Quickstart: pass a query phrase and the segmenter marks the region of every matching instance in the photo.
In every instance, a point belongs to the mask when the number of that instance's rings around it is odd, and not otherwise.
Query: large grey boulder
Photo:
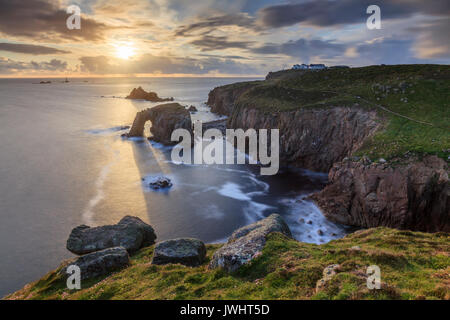
[[[108,225],[90,228],[92,227],[84,225],[79,226],[73,229],[67,241],[67,249],[72,252],[80,255],[114,247],[124,247],[130,254],[143,247],[149,246],[155,243],[156,235],[152,227],[136,217],[126,216],[117,225]]]
[[[175,239],[159,242],[154,249],[152,264],[162,265],[172,263],[178,263],[189,266],[198,266],[204,262],[206,255],[206,248],[203,242],[197,239],[185,238],[180,239]]]
[[[266,236],[273,232],[279,232],[287,236],[292,238],[290,229],[280,215],[276,214],[273,214],[268,217],[253,224],[241,228],[235,231],[230,237],[225,245],[215,252],[209,266],[210,269],[217,268],[222,268],[229,272],[233,272],[243,265],[247,263],[261,253],[266,241]]]
[[[103,275],[109,274],[114,271],[117,271],[129,265],[129,256],[127,250],[122,247],[114,247],[84,255],[69,263],[62,269],[61,274],[63,275],[67,275],[67,268],[71,265],[77,265],[80,269],[80,275],[82,280],[94,278]]]

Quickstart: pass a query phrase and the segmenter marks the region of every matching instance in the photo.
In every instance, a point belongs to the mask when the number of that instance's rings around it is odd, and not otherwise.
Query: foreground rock
[[[172,101],[175,99],[171,98],[162,98],[158,97],[157,93],[153,92],[147,92],[141,87],[137,87],[139,88],[134,88],[131,92],[126,98],[127,99],[136,99],[149,101],[154,102],[163,102]]]
[[[379,226],[433,232],[441,231],[450,232],[450,184],[448,176],[448,167],[445,161],[435,156],[427,156],[422,161],[412,160],[401,165],[391,166],[385,163],[372,163],[364,158],[359,161],[348,159],[334,165],[329,174],[329,185],[322,191],[312,196],[322,210],[326,217],[338,223],[369,228]]]
[[[73,229],[67,241],[67,249],[72,252],[80,255],[102,250],[107,248],[118,247],[124,247],[130,254],[143,247],[149,246],[155,243],[156,235],[152,227],[136,217],[126,216],[117,225],[108,225],[92,228],[88,226],[84,225],[79,226]]]
[[[155,246],[152,264],[162,265],[171,263],[175,264],[177,263],[189,266],[198,266],[204,262],[206,255],[206,248],[203,242],[197,239],[185,238],[180,239],[176,239],[160,242]]]
[[[181,128],[185,129],[192,133],[192,124],[189,111],[187,110],[181,105],[176,103],[167,104],[161,105],[138,112],[128,135],[128,137],[142,137],[146,121],[151,121],[152,125],[150,131],[153,135],[152,140],[166,144],[173,144],[178,142],[171,141],[171,135],[174,130]]]
[[[236,271],[238,268],[247,263],[261,253],[266,241],[266,236],[270,233],[275,232],[279,232],[287,236],[292,238],[292,236],[289,228],[280,215],[276,214],[273,214],[268,217],[255,223],[241,228],[235,231],[230,237],[225,245],[215,252],[208,268],[222,268],[229,272]]]
[[[129,256],[127,250],[122,247],[114,247],[88,254],[80,257],[61,270],[61,274],[67,277],[67,269],[69,265],[76,265],[80,268],[81,278],[82,280],[94,278],[102,275],[106,275],[126,267],[129,265]]]

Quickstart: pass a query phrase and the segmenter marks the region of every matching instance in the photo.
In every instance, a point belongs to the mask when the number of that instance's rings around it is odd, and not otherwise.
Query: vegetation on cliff
[[[213,254],[222,245],[207,245],[207,260],[202,265],[193,268],[175,264],[160,266],[150,264],[155,246],[143,248],[131,257],[131,265],[125,269],[109,276],[82,282],[82,289],[71,291],[66,288],[65,279],[58,275],[59,269],[49,273],[41,279],[6,297],[8,299],[450,299],[450,246],[449,235],[445,233],[430,234],[382,228],[377,228],[356,232],[344,238],[322,245],[300,243],[279,233],[269,234],[266,244],[261,255],[234,273],[230,274],[220,269],[209,270],[207,266]],[[369,290],[366,285],[366,268],[371,265],[377,265],[381,270],[381,290]],[[322,272],[326,266],[338,264],[335,275],[316,291],[316,284],[323,276]]]
[[[366,155],[373,159],[384,158],[388,160],[404,156],[409,152],[417,154],[432,154],[448,160],[450,153],[450,65],[395,65],[393,66],[375,66],[345,69],[331,69],[314,72],[289,70],[272,73],[265,81],[253,82],[245,92],[236,99],[233,114],[238,115],[242,108],[255,108],[270,114],[314,108],[346,107],[367,109],[376,111],[382,122],[382,128],[361,147],[354,155]],[[249,85],[248,82],[224,87],[233,90]]]

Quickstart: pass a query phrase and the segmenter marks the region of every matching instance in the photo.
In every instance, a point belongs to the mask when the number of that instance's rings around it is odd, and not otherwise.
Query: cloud
[[[374,4],[373,0],[317,0],[298,3],[285,4],[266,7],[259,11],[259,23],[267,27],[276,28],[288,26],[300,23],[316,26],[330,26],[344,24],[365,23],[369,15],[365,14],[368,6]],[[381,9],[381,19],[406,18],[415,14],[438,15],[450,15],[450,2],[447,0],[431,0],[427,1],[419,0],[385,0],[377,3]]]
[[[0,43],[0,51],[6,51],[18,53],[37,55],[56,54],[66,54],[71,52],[69,51],[61,50],[50,47],[38,45],[25,44],[7,43]]]
[[[35,72],[56,71],[63,71],[67,70],[67,63],[60,60],[54,59],[50,61],[46,62],[36,62],[32,61],[28,62],[16,61],[11,59],[0,57],[0,74],[11,74],[25,72],[31,72],[31,73]]]
[[[45,0],[29,0],[25,1],[9,0],[0,0],[0,32],[6,35],[24,37],[46,39],[54,39],[71,41],[75,40],[98,41],[104,39],[104,33],[108,30],[108,26],[93,19],[82,15],[81,20],[81,29],[69,30],[66,25],[66,21],[69,16],[64,9],[58,8],[55,4]]]
[[[176,31],[175,36],[191,36],[198,32],[209,33],[215,30],[220,27],[229,26],[235,26],[243,28],[252,29],[258,29],[258,27],[256,26],[254,18],[245,13],[237,13],[239,14],[234,14],[216,15],[211,17],[199,19],[199,21],[186,25],[179,27]]]
[[[417,40],[413,46],[413,49],[420,58],[431,58],[439,59],[443,58],[447,60],[447,63],[450,59],[450,43],[449,39],[450,29],[450,21],[448,18],[444,18],[433,21],[426,22],[408,29],[413,33],[417,35]]]
[[[117,60],[104,56],[88,56],[80,58],[81,64],[81,71],[96,74],[189,74],[194,74],[199,75],[211,73],[236,74],[260,74],[259,70],[250,65],[237,62],[232,59],[224,59],[212,57],[204,59],[200,59],[181,57],[157,56],[149,54],[145,54],[138,59],[130,61]]]
[[[199,47],[202,51],[225,50],[223,49],[235,48],[244,49],[249,47],[253,42],[243,41],[229,41],[227,37],[223,36],[219,37],[214,36],[210,36],[206,35],[189,43]]]
[[[326,58],[331,58],[345,54],[346,49],[346,45],[337,43],[333,41],[326,41],[318,39],[304,39],[302,38],[294,41],[290,41],[280,44],[276,44],[270,43],[251,50],[253,53],[262,54],[283,54],[292,57],[301,58],[303,62],[309,62],[309,59],[314,56],[325,59]]]

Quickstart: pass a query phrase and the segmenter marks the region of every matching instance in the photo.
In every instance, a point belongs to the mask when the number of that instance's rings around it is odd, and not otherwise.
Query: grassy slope
[[[77,291],[65,290],[65,281],[58,276],[56,270],[48,274],[40,280],[9,296],[9,299],[215,299],[421,299],[450,299],[450,246],[449,235],[441,233],[431,234],[395,230],[384,228],[377,228],[357,232],[346,237],[323,245],[306,244],[291,240],[278,233],[271,234],[262,255],[236,273],[230,275],[221,270],[207,270],[207,261],[201,267],[191,268],[180,265],[155,266],[150,264],[153,247],[144,248],[131,258],[131,266],[106,278],[101,278],[82,283],[83,290]],[[382,290],[368,290],[364,276],[368,265],[377,265],[381,268]],[[316,282],[321,278],[324,267],[338,262],[341,266],[338,274],[326,285],[323,291],[315,293]],[[208,245],[208,260],[213,253],[221,245]],[[352,246],[359,246],[361,250],[352,250]]]
[[[256,82],[254,87],[241,96],[238,102],[238,107],[254,107],[269,113],[310,108],[328,108],[334,106],[343,106],[365,108],[379,112],[386,124],[383,130],[358,151],[357,155],[366,155],[373,159],[382,157],[388,159],[399,157],[409,151],[418,154],[435,154],[445,159],[450,155],[450,66],[436,65],[398,65],[396,66],[376,66],[347,69],[333,69],[315,72],[293,71],[277,72],[270,81]],[[433,126],[418,123],[376,108],[375,104],[381,105],[392,111],[417,120],[431,123]],[[389,94],[378,89],[376,85],[391,86]],[[403,90],[399,87],[404,82]],[[407,102],[400,100],[406,98]]]

